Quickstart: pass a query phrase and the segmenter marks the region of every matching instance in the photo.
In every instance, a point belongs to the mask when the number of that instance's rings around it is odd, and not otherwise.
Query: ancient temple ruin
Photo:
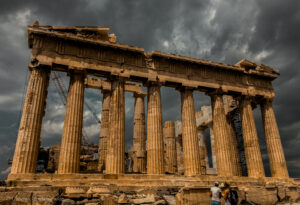
[[[45,193],[50,192],[55,196],[72,199],[76,197],[98,199],[103,203],[115,204],[119,203],[138,204],[142,203],[173,204],[171,197],[179,204],[210,204],[209,189],[215,181],[228,182],[239,191],[242,200],[251,200],[261,204],[271,204],[281,200],[298,201],[297,183],[289,177],[284,154],[272,105],[275,94],[271,82],[279,76],[279,71],[263,64],[259,65],[247,60],[241,60],[234,65],[230,65],[155,51],[147,53],[141,48],[118,44],[114,34],[109,34],[109,29],[101,27],[69,27],[41,26],[36,22],[33,26],[28,26],[28,44],[32,52],[29,65],[30,75],[11,171],[7,180],[7,186],[26,187],[27,191],[35,186],[48,187]],[[40,143],[41,127],[46,105],[47,91],[51,71],[66,72],[70,78],[65,117],[56,173],[36,173],[36,168]],[[82,138],[83,104],[85,87],[99,89],[103,93],[101,128],[100,134],[97,171],[88,174],[80,173],[80,154]],[[135,99],[133,142],[133,160],[132,175],[125,172],[125,91],[132,92]],[[181,122],[167,121],[163,125],[160,88],[164,86],[171,87],[181,93]],[[255,105],[260,105],[271,172],[271,176],[266,178],[252,110]],[[234,101],[239,113],[242,133],[244,160],[248,176],[243,176],[242,162],[235,126],[228,116],[232,110],[229,105]],[[203,92],[211,98],[211,107],[203,107],[200,113],[195,113],[194,106],[193,92]],[[213,168],[209,167],[204,132],[206,128],[210,130]],[[143,93],[140,84],[148,89]],[[141,193],[148,196],[138,198]],[[261,197],[257,197],[257,193],[261,193]],[[62,190],[58,195],[57,189]]]

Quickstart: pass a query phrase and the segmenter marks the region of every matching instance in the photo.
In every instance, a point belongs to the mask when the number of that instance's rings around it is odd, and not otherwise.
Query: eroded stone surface
[[[299,202],[299,184],[289,178],[279,133],[271,101],[275,97],[271,82],[280,75],[276,69],[263,65],[258,65],[244,59],[234,65],[229,65],[159,52],[146,53],[143,49],[116,43],[116,36],[108,33],[109,29],[100,27],[64,27],[42,26],[37,22],[28,28],[28,40],[32,53],[29,65],[31,72],[11,171],[4,189],[0,189],[0,203],[33,204],[49,204],[58,202],[62,204],[114,204],[121,203],[144,204],[173,204],[176,196],[176,204],[210,204],[209,189],[215,181],[228,182],[239,192],[241,201],[259,204],[294,203]],[[37,155],[39,151],[40,134],[45,105],[49,75],[51,70],[69,73],[70,80],[63,133],[59,155],[59,165],[55,165],[58,160],[51,160],[51,173],[36,174]],[[101,127],[99,159],[92,159],[91,154],[80,154],[85,144],[81,147],[84,93],[85,86],[109,91],[103,101],[103,123]],[[147,121],[147,149],[145,149],[145,136],[144,102],[137,96],[135,111],[134,148],[126,153],[133,159],[133,172],[148,174],[125,175],[125,105],[124,92],[129,91],[137,93],[141,92],[141,85],[125,83],[128,81],[141,83],[148,88]],[[173,140],[173,126],[167,126],[167,142],[172,146],[166,146],[167,165],[165,170],[164,157],[163,125],[160,86],[173,87],[181,91],[181,111],[182,123],[176,123],[175,130],[176,136]],[[244,141],[249,177],[240,177],[241,171],[239,153],[235,134],[228,118],[234,96],[251,96],[251,101],[241,101],[241,113],[243,124]],[[252,114],[252,105],[261,104],[261,108],[272,178],[264,178],[263,167]],[[197,130],[210,127],[213,168],[209,168],[203,138],[198,139]],[[211,96],[212,106],[203,107],[200,112],[195,113],[193,95],[193,91],[202,91]],[[81,165],[86,173],[99,171],[107,174],[79,174]],[[104,80],[86,78],[87,74],[105,78]]]

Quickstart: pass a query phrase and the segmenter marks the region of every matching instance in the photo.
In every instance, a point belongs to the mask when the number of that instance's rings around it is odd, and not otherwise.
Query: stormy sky
[[[30,58],[30,52],[28,48],[26,26],[37,20],[43,25],[72,26],[102,26],[109,27],[111,33],[115,33],[119,43],[141,47],[147,51],[158,50],[171,53],[230,64],[234,64],[243,58],[271,66],[279,70],[281,74],[279,78],[273,82],[276,94],[274,106],[289,171],[290,177],[300,177],[300,86],[300,72],[298,68],[298,61],[300,57],[300,0],[294,0],[203,0],[199,1],[157,0],[113,0],[62,0],[58,1],[30,0],[25,1],[13,0],[8,1],[0,0],[0,133],[0,179],[5,179],[9,170],[8,159],[12,158],[27,84],[29,75],[27,66]],[[52,81],[49,86],[46,114],[43,120],[42,135],[42,145],[46,146],[60,143],[65,109]],[[180,120],[180,102],[179,93],[170,88],[162,88],[163,120]],[[97,143],[100,128],[88,109],[84,110],[84,129],[87,134],[87,140]],[[132,142],[133,114],[133,99],[131,93],[126,93],[126,148],[130,147]],[[102,94],[97,90],[86,89],[85,100],[100,118]],[[269,175],[268,161],[259,107],[254,112],[266,171]],[[202,93],[195,93],[195,109],[199,112],[201,105],[210,105],[210,99]],[[61,74],[64,84],[68,87],[68,77]]]

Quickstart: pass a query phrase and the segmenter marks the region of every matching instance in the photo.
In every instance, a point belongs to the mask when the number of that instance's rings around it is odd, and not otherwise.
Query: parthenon
[[[64,196],[70,198],[74,195],[100,197],[105,186],[111,185],[118,186],[116,190],[135,191],[142,187],[155,190],[175,187],[176,204],[189,204],[183,201],[188,201],[192,204],[209,204],[208,189],[215,181],[229,182],[243,194],[248,186],[248,195],[261,204],[272,204],[277,199],[276,190],[284,184],[288,184],[289,196],[291,200],[295,200],[298,185],[289,176],[272,103],[275,96],[272,81],[279,76],[279,71],[264,64],[259,65],[244,59],[234,65],[230,65],[155,51],[148,53],[141,48],[119,44],[114,34],[109,34],[109,29],[104,27],[71,27],[41,26],[37,22],[28,28],[28,45],[31,50],[31,58],[29,64],[30,76],[11,169],[7,182],[15,186],[29,187],[37,184],[63,188]],[[70,78],[64,123],[59,154],[58,167],[55,173],[36,173],[36,168],[41,138],[41,128],[46,106],[47,92],[51,71],[66,72]],[[80,156],[82,137],[84,93],[87,88],[99,89],[103,95],[97,170],[93,173],[85,174],[80,172]],[[131,175],[126,172],[125,147],[125,91],[132,92],[134,97],[133,166]],[[163,121],[162,117],[161,86],[174,88],[181,95],[181,121]],[[260,106],[271,173],[271,177],[266,177],[253,112],[255,106]],[[230,109],[228,103],[234,101],[240,117],[245,163],[247,177],[243,171],[235,128],[228,116]],[[195,111],[193,92],[202,92],[211,98],[211,106],[204,107],[199,113]],[[212,167],[209,166],[207,147],[204,137],[205,128],[210,129],[210,136]],[[259,186],[264,195],[273,194],[275,199],[255,199],[256,189],[250,189]],[[105,205],[105,200],[112,200],[119,204],[121,199],[105,198],[113,192],[106,187],[107,193],[101,199]],[[128,199],[125,204],[140,204],[135,201],[125,194]],[[147,92],[143,92],[142,87],[147,88]],[[192,198],[192,193],[196,194],[197,198]],[[268,189],[268,184],[274,185]],[[166,199],[166,203],[172,204]]]

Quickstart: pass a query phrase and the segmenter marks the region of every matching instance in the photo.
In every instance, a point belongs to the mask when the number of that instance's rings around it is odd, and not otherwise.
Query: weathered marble
[[[109,133],[109,116],[110,100],[111,96],[110,95],[110,91],[104,90],[102,90],[103,95],[102,106],[102,110],[100,130],[99,147],[98,155],[99,155],[98,167],[98,171],[102,172],[106,169],[105,167],[107,148],[107,141]]]
[[[183,148],[184,170],[184,174],[188,176],[200,174],[200,159],[197,132],[195,114],[194,106],[193,91],[187,88],[183,88],[181,91],[181,107],[182,129],[182,140]]]
[[[49,82],[49,70],[39,67],[35,68],[32,68],[27,88],[26,96],[24,104],[23,109],[15,150],[11,170],[11,174],[26,173],[35,173],[40,143],[40,138],[42,122],[43,117],[45,113],[45,109],[47,93],[47,90]]]
[[[227,121],[225,113],[222,95],[218,94],[213,94],[215,95],[211,95],[212,106],[213,116],[213,122],[215,141],[216,154],[218,173],[219,176],[233,176],[235,175],[233,162],[231,152],[231,140],[227,140],[230,135],[229,129],[227,129]]]
[[[124,86],[124,79],[114,78],[116,79],[112,79],[111,86],[111,98],[109,112],[109,133],[107,143],[106,169],[106,174],[119,174],[125,172],[125,109]]]
[[[175,123],[172,121],[166,121],[164,125],[164,133],[165,151],[165,165],[166,169],[165,172],[168,173],[175,174],[177,171],[177,154],[176,149],[175,130]]]
[[[146,173],[146,152],[145,125],[145,109],[144,100],[145,94],[135,93],[134,94],[135,101],[134,108],[134,115],[133,146],[134,151],[133,166],[133,172],[138,173]]]
[[[163,140],[162,117],[161,98],[160,89],[160,85],[157,83],[149,83],[148,88],[148,97],[147,130],[147,174],[164,174],[164,144]]]
[[[61,174],[75,173],[79,172],[80,166],[80,159],[79,161],[80,156],[82,135],[83,108],[84,104],[84,75],[80,72],[75,71],[70,73],[70,81],[68,95],[67,100],[65,117],[60,152],[58,169],[58,173]]]
[[[287,168],[283,150],[280,138],[280,136],[275,116],[272,105],[272,101],[270,100],[265,100],[265,101],[261,103],[261,108],[262,116],[264,127],[266,143],[269,160],[271,173],[272,177],[283,178],[288,178],[289,176]]]
[[[252,110],[251,102],[249,98],[244,96],[240,102],[240,107],[242,126],[244,145],[248,174],[249,177],[264,177],[265,175],[263,163],[257,134],[256,127]]]

